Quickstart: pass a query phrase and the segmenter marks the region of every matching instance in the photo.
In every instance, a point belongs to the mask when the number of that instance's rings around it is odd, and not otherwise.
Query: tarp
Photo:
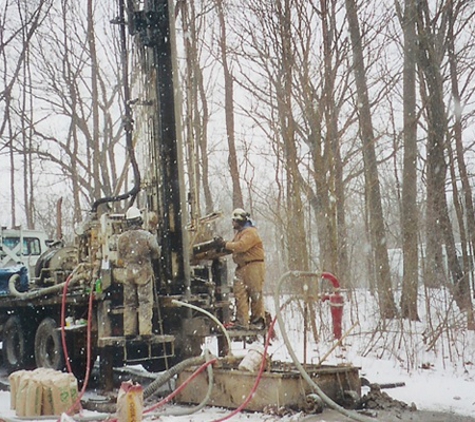
[[[23,292],[28,290],[28,270],[26,266],[20,265],[13,266],[4,268],[0,268],[0,296],[4,296],[9,295],[10,291],[8,286],[11,275],[17,274],[20,276],[20,280],[16,284],[17,290]]]

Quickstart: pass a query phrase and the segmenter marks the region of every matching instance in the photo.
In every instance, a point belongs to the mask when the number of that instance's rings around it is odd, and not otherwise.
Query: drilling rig
[[[102,390],[111,391],[114,387],[114,367],[138,364],[154,372],[170,368],[186,358],[201,355],[204,338],[216,335],[219,354],[224,357],[229,351],[229,335],[220,330],[231,320],[230,291],[227,280],[226,253],[214,239],[211,223],[220,215],[216,214],[201,217],[193,200],[198,192],[190,192],[186,201],[180,123],[179,95],[174,47],[173,13],[171,0],[119,0],[119,16],[113,20],[121,33],[123,85],[125,100],[123,122],[129,164],[133,172],[134,185],[126,193],[95,199],[86,220],[76,234],[75,244],[69,247],[57,241],[39,257],[29,281],[25,279],[25,267],[0,274],[0,332],[4,365],[10,371],[43,367],[72,372],[86,386],[92,365],[98,365]],[[257,382],[249,372],[237,370],[234,359],[226,363],[215,371],[217,382],[209,403],[220,406],[237,407],[244,395],[250,392],[245,404],[249,410],[263,410],[270,404],[301,406],[310,392],[310,406],[321,400],[312,393],[320,391],[317,381],[335,400],[345,404],[349,396],[352,406],[361,394],[358,369],[350,366],[336,367],[311,366],[311,387],[303,384],[302,377],[305,369],[293,361],[297,370],[287,364],[271,363],[268,373],[262,373],[267,359],[262,359]],[[144,228],[155,235],[162,253],[154,268],[153,289],[154,303],[152,336],[124,336],[124,312],[123,265],[118,253],[118,238],[127,228],[125,209],[133,205],[141,209]],[[335,337],[341,338],[342,299],[336,279],[332,279],[336,291],[326,298],[334,307]],[[200,374],[193,385],[179,399],[186,403],[202,402],[201,395],[209,381],[204,374]],[[235,332],[234,337],[265,336],[266,331]],[[129,71],[130,53],[127,48],[127,37],[133,38],[133,72]],[[261,377],[266,386],[262,395],[254,393]],[[315,279],[328,274],[304,273]],[[278,312],[279,281],[275,299]]]
[[[229,291],[224,253],[216,248],[208,224],[215,216],[187,219],[189,204],[186,200],[178,111],[173,24],[168,0],[119,0],[119,15],[114,21],[121,34],[125,106],[124,127],[129,161],[134,173],[134,187],[127,193],[97,199],[92,205],[87,220],[77,232],[75,246],[56,245],[41,256],[26,288],[19,273],[12,275],[0,293],[0,320],[4,363],[10,372],[23,368],[46,367],[61,370],[67,367],[82,381],[93,363],[98,363],[106,389],[112,389],[113,367],[140,363],[147,369],[158,371],[168,367],[183,359],[201,353],[201,345],[205,337],[215,334],[216,324],[192,307],[176,305],[183,302],[206,311],[225,324],[230,320]],[[161,257],[155,266],[153,332],[150,338],[126,338],[123,334],[123,286],[120,281],[121,268],[118,261],[117,238],[126,228],[124,209],[135,203],[141,209],[145,228],[155,234],[161,249]],[[132,37],[136,53],[134,58],[141,77],[130,87],[129,54],[126,48],[126,37]],[[139,169],[134,145],[139,137],[143,146],[142,159],[146,158],[146,165]],[[223,350],[226,344],[220,338],[217,342]]]

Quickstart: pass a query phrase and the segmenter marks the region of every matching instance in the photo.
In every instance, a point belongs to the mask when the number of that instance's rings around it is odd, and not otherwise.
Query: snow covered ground
[[[367,292],[361,291],[346,297],[343,331],[346,336],[343,342],[332,351],[325,362],[331,364],[350,363],[361,368],[360,374],[372,383],[388,383],[403,382],[405,386],[384,390],[393,398],[409,404],[414,403],[417,409],[451,413],[456,415],[475,416],[475,333],[465,330],[464,319],[453,306],[446,307],[448,298],[444,293],[432,300],[427,312],[421,308],[421,322],[413,323],[399,320],[391,321],[380,321],[373,299]],[[316,323],[304,336],[302,304],[293,303],[284,310],[284,328],[292,342],[292,346],[302,362],[317,363],[336,345],[332,335],[330,313],[327,303],[317,304],[314,315]],[[208,422],[218,420],[230,414],[232,410],[219,408],[207,408],[190,416],[166,416],[166,406],[164,413],[158,420],[165,422],[180,421]],[[232,421],[265,421],[284,420],[293,421],[302,420],[304,414],[281,417],[259,413],[242,413],[233,417]],[[282,339],[281,328],[277,327],[279,338],[273,342],[268,351],[273,360],[291,361],[290,355]],[[10,408],[9,392],[0,392],[0,416],[7,419],[14,418],[15,414]],[[245,355],[242,342],[232,342],[233,354]],[[215,343],[212,338],[204,345],[214,353]],[[269,298],[268,308],[274,312],[273,301]],[[305,342],[307,356],[303,355]],[[307,318],[307,326],[313,326]],[[368,391],[365,386],[363,394]]]

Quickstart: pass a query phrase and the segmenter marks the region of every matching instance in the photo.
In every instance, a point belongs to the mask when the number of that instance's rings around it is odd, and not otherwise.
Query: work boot
[[[263,318],[258,318],[251,321],[249,328],[251,330],[263,330],[267,327]]]
[[[238,321],[233,321],[225,328],[228,330],[248,330],[249,328],[248,326]]]

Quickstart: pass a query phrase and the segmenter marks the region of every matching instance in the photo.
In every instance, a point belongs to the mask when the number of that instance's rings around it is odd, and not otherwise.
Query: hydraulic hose
[[[208,387],[207,392],[205,396],[201,402],[197,405],[193,407],[185,409],[172,411],[168,410],[165,415],[176,416],[182,416],[189,415],[195,413],[199,411],[206,406],[209,401],[211,397],[212,392],[214,383],[214,376],[213,367],[210,362],[214,359],[216,362],[216,358],[213,357],[209,349],[205,349],[204,352],[205,359],[208,366],[206,367],[207,371],[208,379]],[[189,382],[187,379],[184,384],[188,384]]]
[[[86,344],[86,371],[82,388],[76,400],[66,412],[68,416],[76,407],[81,405],[81,400],[85,393],[89,380],[91,369],[91,347],[92,349],[91,341],[92,319],[93,315],[92,314],[93,303],[94,293],[94,282],[92,282],[88,305],[87,331]],[[65,359],[68,364],[68,371],[73,374],[69,361],[69,357],[66,343],[64,338],[62,336],[63,348],[65,355]],[[62,322],[62,335],[66,334],[65,333],[64,328],[64,319]]]
[[[133,124],[132,111],[130,101],[129,71],[128,64],[128,57],[126,37],[125,26],[126,25],[124,0],[119,0],[119,7],[120,40],[122,69],[122,83],[124,90],[124,104],[125,114],[123,119],[125,132],[126,144],[126,148],[132,167],[134,178],[134,184],[131,190],[122,194],[113,196],[105,197],[98,199],[92,204],[91,213],[95,213],[101,204],[111,202],[115,202],[129,198],[131,198],[129,205],[132,205],[140,189],[141,177],[135,155],[132,136]]]
[[[327,405],[331,408],[337,411],[343,415],[353,420],[360,422],[373,422],[378,421],[373,418],[369,418],[352,411],[346,409],[339,405],[326,395],[308,374],[300,362],[293,349],[292,344],[289,339],[286,332],[281,310],[280,301],[280,292],[283,281],[289,276],[300,277],[319,277],[322,275],[314,272],[294,271],[288,271],[280,277],[274,293],[274,298],[276,313],[276,315],[284,342],[292,359],[294,364],[297,368],[302,376],[315,392],[323,401]]]
[[[168,416],[180,416],[189,415],[202,409],[208,402],[211,396],[214,381],[212,365],[218,360],[212,356],[208,349],[206,349],[205,354],[206,362],[200,366],[197,370],[195,370],[191,376],[173,392],[158,403],[147,409],[143,412],[149,417],[162,416],[165,414]],[[208,388],[207,393],[203,399],[198,405],[188,409],[175,411],[159,412],[149,413],[164,405],[174,398],[178,394],[196,377],[202,372],[206,367],[208,374]]]
[[[39,297],[55,294],[62,291],[67,282],[69,285],[74,284],[82,280],[87,280],[87,274],[81,273],[76,275],[72,275],[70,281],[66,281],[62,283],[37,290],[28,291],[24,292],[20,292],[17,290],[15,285],[20,276],[17,274],[12,275],[9,280],[9,287],[10,293],[14,296],[19,298],[23,300],[28,300],[33,299]],[[78,266],[72,274],[74,274],[79,266]]]
[[[205,363],[205,357],[203,356],[196,357],[190,358],[180,362],[176,365],[166,371],[159,374],[155,380],[144,389],[144,399],[146,399],[153,395],[162,385],[185,369],[191,366],[201,365],[201,364]]]
[[[263,356],[261,362],[258,373],[253,386],[250,391],[248,395],[241,405],[232,411],[231,413],[224,417],[213,421],[214,422],[223,422],[227,420],[244,410],[247,405],[252,399],[258,387],[264,371],[266,364],[267,359],[266,359],[268,347],[269,347],[270,341],[273,335],[274,327],[277,318],[274,318],[269,326],[264,348]]]

